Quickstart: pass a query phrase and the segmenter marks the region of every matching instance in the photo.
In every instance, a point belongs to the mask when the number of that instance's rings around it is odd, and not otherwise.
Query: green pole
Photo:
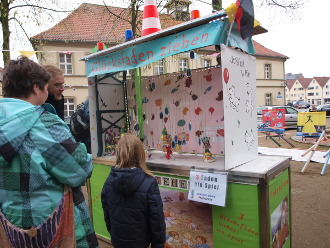
[[[144,138],[143,137],[143,121],[142,102],[142,96],[141,77],[141,68],[136,68],[135,71],[135,78],[136,96],[137,108],[138,120],[140,135],[140,139]]]

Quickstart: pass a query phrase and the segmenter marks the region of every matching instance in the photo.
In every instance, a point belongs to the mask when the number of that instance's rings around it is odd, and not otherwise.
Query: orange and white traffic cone
[[[152,33],[160,31],[161,29],[160,21],[158,12],[156,4],[156,0],[145,0],[144,10],[143,14],[142,31],[142,36],[145,36]]]

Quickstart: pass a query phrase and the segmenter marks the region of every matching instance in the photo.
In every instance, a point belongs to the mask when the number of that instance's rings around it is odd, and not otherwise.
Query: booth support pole
[[[135,69],[135,78],[136,96],[137,107],[138,121],[139,125],[140,139],[144,138],[143,137],[143,122],[142,103],[142,97],[141,78],[141,69],[140,67]]]
[[[123,83],[124,99],[125,110],[126,118],[126,125],[127,131],[131,125],[130,126],[129,119],[128,103],[127,88],[127,82],[126,71],[123,71]]]
[[[95,78],[95,83],[96,101],[96,112],[97,130],[97,137],[98,147],[97,156],[100,157],[102,156],[103,152],[102,132],[101,115],[99,107],[99,100],[98,83],[98,79],[96,75]]]

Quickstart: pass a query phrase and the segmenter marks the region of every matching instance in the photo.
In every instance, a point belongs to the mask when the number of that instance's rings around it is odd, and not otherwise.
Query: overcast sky
[[[330,1],[322,0],[312,0],[303,8],[301,8],[294,18],[290,18],[278,10],[262,8],[262,9],[255,8],[255,17],[269,33],[254,36],[253,39],[268,48],[289,57],[285,64],[285,73],[301,73],[306,77],[311,77],[330,76],[330,49],[328,48],[329,40],[329,19]],[[194,0],[189,10],[199,9],[202,16],[211,13],[211,6],[202,2],[211,2],[211,0],[204,0],[197,5]],[[76,2],[85,2],[102,4],[103,0],[91,0],[87,1],[75,0],[70,1],[71,6],[77,6]],[[14,49],[18,55],[18,50],[32,50],[27,46],[21,48],[16,44]],[[223,8],[227,7],[232,3],[236,0],[223,0]],[[115,0],[109,1],[105,0],[106,3],[110,5],[117,2],[128,2],[124,0],[119,1]],[[35,34],[46,29],[44,26],[43,30],[39,28]],[[255,0],[254,2],[259,2],[263,0]],[[55,23],[49,25],[52,27]],[[117,6],[120,4],[113,4]]]

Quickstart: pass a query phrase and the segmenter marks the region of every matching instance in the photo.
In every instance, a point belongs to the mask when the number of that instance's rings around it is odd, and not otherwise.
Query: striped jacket
[[[22,100],[10,98],[0,99],[0,209],[9,221],[18,227],[27,228],[39,225],[49,216],[59,203],[63,194],[63,185],[66,184],[72,187],[75,206],[74,212],[77,247],[98,247],[94,231],[85,200],[80,187],[91,174],[93,168],[91,158],[84,145],[76,142],[72,136],[67,125],[56,115],[53,107],[48,104],[36,106]]]

